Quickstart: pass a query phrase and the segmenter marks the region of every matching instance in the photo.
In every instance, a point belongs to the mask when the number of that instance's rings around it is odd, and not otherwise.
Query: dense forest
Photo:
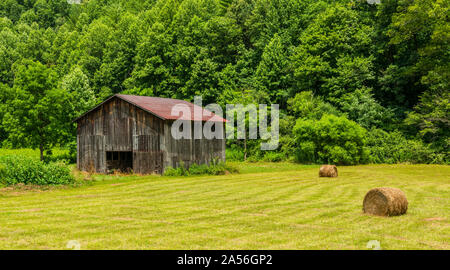
[[[0,5],[0,143],[3,148],[41,148],[42,156],[51,154],[51,149],[58,146],[74,149],[75,129],[74,118],[111,95],[119,93],[176,98],[191,101],[195,95],[202,95],[204,103],[280,104],[280,143],[277,151],[261,151],[259,140],[228,140],[227,158],[270,161],[289,160],[306,163],[360,164],[365,163],[450,163],[450,43],[449,0],[381,0],[379,4],[364,0],[86,0],[77,1],[57,0],[1,0]]]

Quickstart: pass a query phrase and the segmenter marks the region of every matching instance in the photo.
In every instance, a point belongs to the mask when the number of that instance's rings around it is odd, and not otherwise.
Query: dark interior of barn
[[[133,166],[133,152],[115,151],[108,152],[110,151],[106,152],[106,163],[108,172],[113,172],[117,171],[119,172],[128,173],[132,172]]]

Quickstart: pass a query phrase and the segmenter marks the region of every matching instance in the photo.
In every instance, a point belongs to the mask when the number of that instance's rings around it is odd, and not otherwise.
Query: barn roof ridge
[[[200,107],[202,111],[201,121],[227,122],[227,120],[220,116],[215,114],[204,108],[187,101],[183,100],[169,98],[157,97],[143,96],[131,95],[119,94],[115,94],[97,105],[74,120],[74,123],[90,113],[111,100],[116,97],[137,107],[163,120],[174,120],[178,119],[194,121],[198,120],[194,116],[194,108]],[[183,115],[183,117],[173,116],[171,113],[172,107],[179,104],[183,104],[189,106],[191,110],[191,115],[187,116]],[[206,115],[209,113],[211,115]]]

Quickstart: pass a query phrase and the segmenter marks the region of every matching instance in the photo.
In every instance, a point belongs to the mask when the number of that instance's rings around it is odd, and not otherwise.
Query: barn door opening
[[[125,173],[129,173],[132,172],[133,166],[133,152],[123,151],[107,151],[106,154],[106,160],[107,168],[108,172],[112,172],[117,171]]]

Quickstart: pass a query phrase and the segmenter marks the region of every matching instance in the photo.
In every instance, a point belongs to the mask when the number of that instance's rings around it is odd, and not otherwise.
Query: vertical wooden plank
[[[80,135],[77,135],[77,145],[76,149],[77,153],[76,156],[77,162],[76,160],[77,164],[77,169],[80,170],[81,170],[80,167],[81,169],[80,158]]]

